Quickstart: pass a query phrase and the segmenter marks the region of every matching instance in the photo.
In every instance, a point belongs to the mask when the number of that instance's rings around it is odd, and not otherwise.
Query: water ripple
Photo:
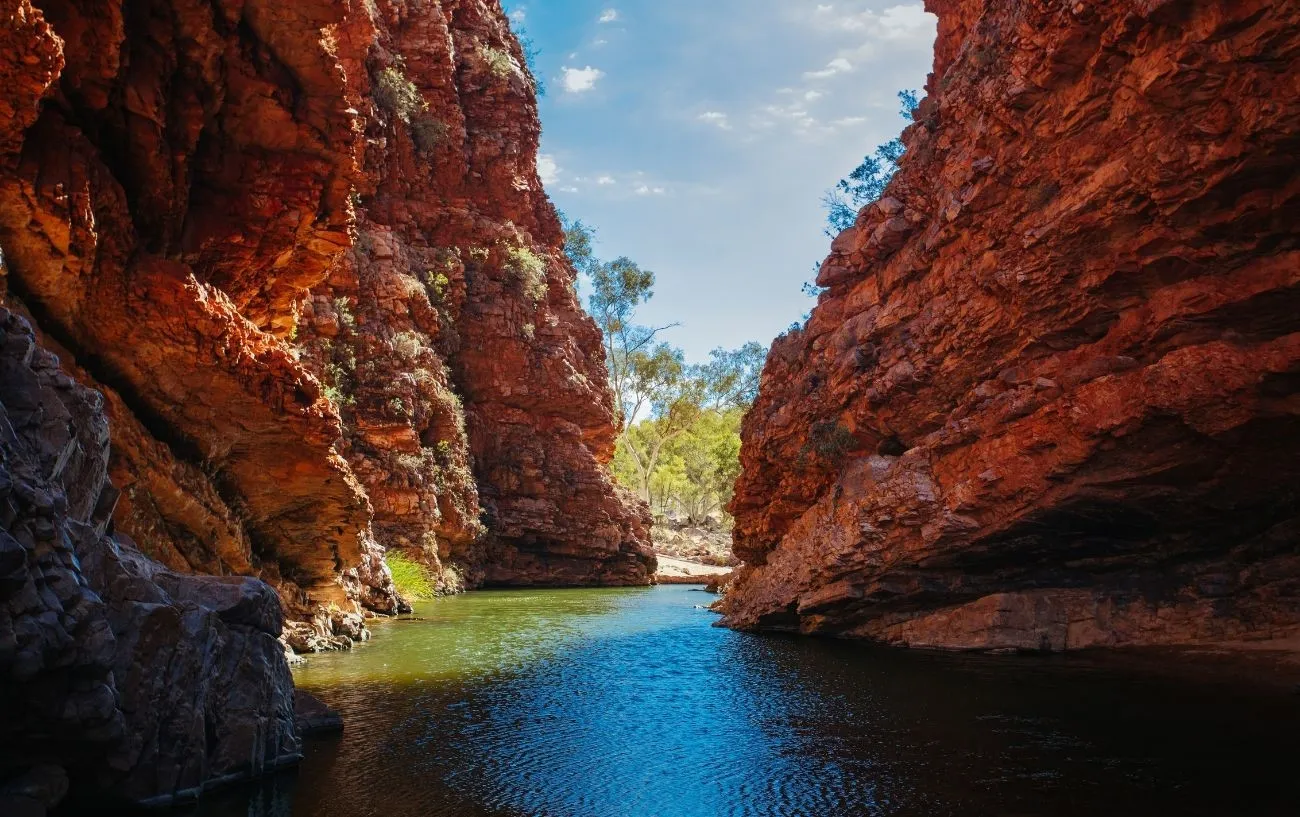
[[[861,815],[1053,815],[1295,817],[1295,793],[1286,789],[1297,759],[1293,736],[1300,704],[1297,700],[1236,698],[1198,684],[1137,681],[1129,674],[1066,661],[907,654],[833,642],[739,634],[711,627],[712,614],[696,608],[700,593],[669,589],[477,593],[424,606],[418,620],[380,625],[376,639],[353,654],[315,657],[297,680],[343,711],[348,728],[340,740],[314,744],[295,784],[279,780],[250,794],[208,802],[202,813],[224,817],[639,817],[857,817]]]

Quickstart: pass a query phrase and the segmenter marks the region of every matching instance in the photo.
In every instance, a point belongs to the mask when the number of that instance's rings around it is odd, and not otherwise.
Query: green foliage
[[[355,328],[355,319],[351,311],[349,299],[345,297],[339,297],[334,300],[334,307],[339,319],[340,324],[345,328],[351,330]]]
[[[594,267],[600,263],[594,253],[595,231],[580,220],[569,221],[562,211],[559,215],[563,228],[565,240],[564,251],[577,273],[592,276]]]
[[[833,237],[854,224],[860,208],[879,199],[896,171],[898,163],[905,151],[902,141],[896,138],[876,148],[875,152],[866,156],[862,163],[823,197],[823,205],[827,210],[827,235]],[[918,92],[904,90],[897,93],[902,107],[900,115],[909,122],[913,120],[915,110],[919,104]]]
[[[444,299],[451,282],[450,278],[444,273],[430,270],[426,273],[427,285],[435,303],[441,303]]]
[[[515,22],[513,26],[515,34],[525,58],[524,71],[534,90],[536,96],[541,97],[546,95],[546,88],[537,65],[537,60],[541,52],[529,35],[522,23]]]
[[[373,95],[377,104],[401,121],[409,126],[413,143],[419,151],[428,153],[447,141],[450,130],[449,126],[428,113],[428,103],[415,85],[402,71],[403,64],[399,60],[397,65],[384,68],[374,79]]]
[[[400,332],[392,338],[391,345],[395,353],[407,361],[411,361],[417,358],[425,347],[425,340],[420,334],[413,331]]]
[[[545,300],[548,291],[546,274],[547,268],[546,260],[527,247],[516,246],[508,249],[505,268],[514,275],[525,295],[535,303]]]
[[[694,415],[680,433],[672,434],[671,423],[661,418],[648,418],[634,424],[619,442],[613,464],[616,477],[621,483],[640,490],[657,514],[679,513],[692,523],[701,523],[711,515],[722,511],[730,500],[734,483],[739,473],[740,427],[743,410],[734,408],[726,410],[706,410]],[[654,467],[646,477],[641,465],[657,445],[660,449]]]
[[[609,262],[600,262],[593,257],[586,262],[586,272],[592,289],[588,299],[588,310],[602,332],[611,386],[615,394],[617,419],[623,429],[635,418],[648,396],[646,385],[655,383],[661,376],[673,376],[670,369],[657,370],[656,366],[667,365],[663,350],[668,347],[657,348],[653,346],[657,334],[677,324],[660,327],[641,326],[632,321],[636,308],[653,297],[654,274],[624,256]]]
[[[412,139],[416,146],[421,152],[428,153],[447,142],[450,132],[450,127],[445,123],[426,113],[421,113],[412,116],[410,123]]]
[[[515,68],[515,62],[507,51],[485,44],[480,44],[479,51],[481,57],[493,75],[499,78],[509,77]]]
[[[685,364],[681,351],[661,343],[649,350],[634,353],[627,409],[635,419],[646,409],[649,415],[627,427],[616,449],[615,472],[620,481],[635,490],[660,513],[676,509],[695,523],[722,509],[730,498],[731,486],[739,472],[739,430],[741,418],[756,396],[758,379],[765,359],[765,349],[755,342],[734,350],[714,350],[708,363],[693,366]]]
[[[636,310],[653,296],[655,275],[624,256],[607,263],[595,257],[592,228],[560,215],[565,232],[565,252],[574,267],[589,282],[588,310],[602,332],[609,378],[621,433],[612,467],[617,481],[635,491],[659,513],[679,512],[695,523],[721,511],[730,500],[732,486],[739,472],[740,424],[744,413],[755,399],[767,349],[759,343],[748,343],[736,350],[714,349],[707,364],[688,365],[682,350],[656,339],[659,333],[676,325],[649,328],[635,323]]]
[[[759,343],[752,341],[735,350],[715,349],[710,353],[710,361],[702,366],[701,374],[716,405],[728,408],[747,408],[757,399],[762,369],[766,359],[767,349]]]
[[[435,582],[428,568],[416,561],[397,551],[388,551],[385,556],[385,561],[392,575],[394,586],[399,596],[409,602],[433,600],[436,596]]]
[[[352,399],[345,395],[339,387],[327,384],[323,386],[322,391],[325,397],[337,408],[339,408],[350,403]]]
[[[410,123],[415,116],[427,110],[427,104],[416,86],[397,66],[391,66],[383,69],[375,79],[373,93],[376,102],[383,108],[404,122]]]

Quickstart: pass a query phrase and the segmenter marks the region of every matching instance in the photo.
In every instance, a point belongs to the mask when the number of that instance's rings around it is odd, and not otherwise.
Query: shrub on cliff
[[[506,78],[514,71],[515,65],[514,61],[508,52],[483,43],[479,49],[480,55],[485,64],[493,75],[499,78]]]
[[[431,151],[447,141],[450,131],[449,126],[426,113],[420,113],[413,116],[410,126],[413,141],[419,150],[426,153]]]
[[[447,141],[450,130],[449,126],[428,113],[428,103],[413,82],[395,65],[382,70],[374,80],[373,95],[376,103],[409,127],[412,140],[419,151],[427,153]]]
[[[409,361],[414,360],[419,356],[425,347],[425,339],[419,333],[411,331],[397,333],[391,340],[390,344],[394,352],[402,358]]]
[[[542,301],[547,296],[547,265],[545,259],[526,247],[519,246],[508,249],[505,268],[514,275],[525,295],[535,303]]]
[[[546,87],[543,81],[537,64],[537,60],[541,52],[529,35],[525,27],[516,21],[512,21],[512,27],[524,56],[524,72],[532,85],[536,96],[541,97],[546,95]]]
[[[866,205],[879,199],[897,169],[897,164],[905,151],[902,141],[896,138],[876,148],[875,152],[866,156],[861,164],[824,196],[823,204],[827,211],[827,235],[833,237],[853,225],[861,208]],[[900,114],[906,121],[911,122],[919,102],[917,91],[904,90],[897,93],[902,106]]]
[[[410,123],[413,117],[427,109],[427,104],[416,86],[398,67],[391,66],[384,69],[375,77],[373,95],[377,104],[397,117],[404,122]]]

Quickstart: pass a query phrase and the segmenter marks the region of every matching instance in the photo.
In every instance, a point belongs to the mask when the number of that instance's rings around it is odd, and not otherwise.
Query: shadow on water
[[[296,680],[342,711],[347,725],[342,738],[312,744],[299,772],[205,802],[196,814],[226,817],[490,816],[567,817],[836,817],[840,815],[1198,815],[1264,817],[1300,814],[1296,777],[1300,697],[1254,686],[1150,674],[1113,661],[1082,658],[1012,658],[909,653],[838,642],[740,634],[711,627],[715,616],[694,606],[710,598],[679,586],[645,590],[479,592],[422,606],[413,620],[380,625],[376,640],[349,655],[318,656]]]

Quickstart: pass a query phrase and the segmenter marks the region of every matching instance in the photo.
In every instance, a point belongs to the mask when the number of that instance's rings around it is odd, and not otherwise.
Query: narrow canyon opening
[[[472,0],[103,0],[0,0],[0,813],[77,816],[175,808],[197,815],[537,815],[1280,814],[1293,812],[1291,733],[1300,716],[1300,6],[1264,0],[1154,0],[1125,4],[982,0],[558,4]]]

